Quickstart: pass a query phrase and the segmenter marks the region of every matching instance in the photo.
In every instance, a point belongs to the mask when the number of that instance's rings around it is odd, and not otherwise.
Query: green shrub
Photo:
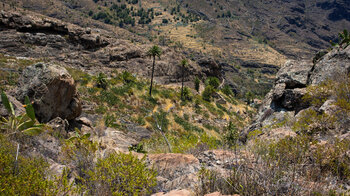
[[[169,119],[168,121],[167,115],[168,113],[162,110],[160,110],[152,115],[153,118],[151,123],[154,129],[162,131],[164,133],[168,131],[169,123]]]
[[[191,123],[180,117],[175,114],[174,115],[174,119],[176,123],[180,125],[187,131],[195,131],[200,133],[203,132],[203,129],[200,128],[196,126],[191,124]]]
[[[186,101],[192,101],[193,96],[190,89],[188,87],[184,87],[183,92],[183,100]]]
[[[196,190],[196,195],[201,196],[199,195],[204,195],[223,190],[224,188],[228,186],[228,184],[225,180],[217,171],[204,168],[202,166],[197,175],[199,184]]]
[[[314,110],[309,108],[309,109],[303,111],[303,112],[296,122],[292,125],[293,130],[307,134],[313,135],[317,133],[327,133],[330,129],[334,128],[334,127],[337,122],[336,117],[332,115],[329,115],[325,113],[318,113],[318,112]]]
[[[134,151],[140,153],[146,153],[148,152],[144,150],[144,145],[139,143],[140,144],[132,144],[129,148],[128,146],[129,151]]]
[[[176,96],[176,92],[174,90],[170,89],[162,89],[160,92],[160,96],[163,98],[175,100],[177,95]]]
[[[202,93],[202,96],[203,100],[208,101],[210,102],[212,98],[212,96],[215,92],[214,86],[213,88],[211,85],[208,85],[208,87],[207,85]]]
[[[122,79],[124,83],[128,83],[135,82],[136,80],[136,79],[130,72],[124,71],[123,72],[121,75],[121,79]]]
[[[224,114],[224,112],[219,109],[218,109],[211,103],[209,102],[205,102],[203,103],[210,113],[216,116],[222,117]]]
[[[93,168],[94,164],[95,153],[98,148],[98,144],[90,139],[90,133],[84,134],[76,127],[74,135],[65,141],[62,147],[63,161],[64,163],[72,165],[73,167],[72,169],[76,171],[77,173],[76,179],[76,183],[79,185],[83,184],[85,178],[89,176],[87,172]]]
[[[106,89],[108,85],[108,81],[106,75],[103,73],[99,73],[96,78],[96,86],[99,88]]]
[[[122,101],[117,97],[117,94],[106,90],[102,90],[101,93],[100,97],[99,95],[98,97],[101,102],[106,102],[109,106],[113,106],[116,105]],[[113,92],[115,88],[113,88],[112,90]]]
[[[96,167],[88,172],[89,176],[84,180],[84,189],[88,191],[89,194],[94,195],[118,195],[122,196],[135,195],[148,195],[152,193],[153,189],[156,185],[156,178],[157,172],[153,169],[149,169],[145,161],[145,157],[140,160],[136,157],[131,154],[115,153],[111,153],[105,158],[97,160]]]
[[[196,77],[194,82],[195,84],[195,89],[198,93],[199,92],[200,86],[200,81],[198,77]]]
[[[339,43],[333,43],[331,40],[331,45],[335,47],[338,46],[346,48],[346,47],[350,45],[350,35],[346,29],[344,29],[343,32],[339,33]]]
[[[209,85],[213,87],[215,89],[217,89],[219,87],[220,83],[219,79],[215,77],[208,77],[205,82],[205,83],[208,87]]]
[[[204,127],[209,130],[213,130],[217,132],[218,133],[220,133],[220,129],[218,127],[208,124],[203,124]]]
[[[247,104],[249,104],[253,103],[255,95],[253,95],[255,94],[250,91],[248,91],[245,95],[246,100]]]
[[[107,115],[103,118],[105,119],[104,123],[106,127],[110,127],[117,128],[118,126],[116,123],[116,118],[114,114],[105,114]]]
[[[64,172],[61,177],[56,177],[52,179],[54,180],[49,180],[49,164],[45,160],[40,157],[23,156],[20,152],[16,164],[16,148],[7,138],[0,134],[0,195],[60,195],[68,192],[72,193],[72,187],[67,181],[67,172]]]
[[[325,81],[318,85],[311,85],[307,87],[307,92],[305,96],[304,94],[303,100],[305,103],[309,103],[314,106],[319,107],[333,94],[333,87],[336,85],[334,81],[328,80]]]
[[[238,143],[239,135],[239,133],[237,129],[234,124],[230,121],[228,126],[226,127],[226,131],[224,136],[224,140],[226,144],[230,147],[236,147]]]
[[[224,85],[222,89],[221,90],[225,95],[229,96],[233,96],[233,93],[230,86],[228,85]]]

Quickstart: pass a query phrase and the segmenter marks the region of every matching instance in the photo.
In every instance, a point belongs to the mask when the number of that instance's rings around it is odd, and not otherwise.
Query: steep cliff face
[[[289,61],[281,68],[277,74],[274,86],[266,96],[252,125],[245,130],[242,135],[242,139],[245,141],[249,133],[260,128],[263,132],[268,130],[270,131],[271,126],[286,120],[288,118],[295,120],[302,116],[303,111],[310,109],[320,113],[324,112],[325,108],[333,107],[335,96],[331,94],[324,97],[316,97],[317,99],[321,99],[321,103],[316,104],[311,104],[309,100],[306,100],[304,96],[308,93],[310,87],[316,87],[320,85],[328,85],[327,82],[331,84],[332,81],[340,81],[342,78],[347,77],[350,72],[350,47],[344,48],[336,48],[326,54],[314,64],[310,61]],[[336,86],[331,86],[330,90]]]

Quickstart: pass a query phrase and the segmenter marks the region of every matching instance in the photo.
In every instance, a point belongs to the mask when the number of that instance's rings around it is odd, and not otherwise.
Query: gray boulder
[[[309,83],[315,85],[319,84],[324,81],[328,79],[336,79],[339,75],[350,72],[350,47],[348,47],[342,50],[334,49],[323,57],[317,64],[316,63],[313,70],[310,74]]]
[[[57,117],[64,119],[71,120],[79,116],[82,110],[81,102],[76,91],[75,82],[66,69],[58,65],[50,64],[38,63],[24,69],[21,77],[19,81],[19,86],[16,95],[17,99],[23,102],[25,96],[28,96],[33,103],[37,118],[41,122],[47,122]]]
[[[307,83],[308,75],[313,65],[311,62],[307,61],[296,61],[290,60],[285,63],[285,64],[279,71],[277,74],[277,82],[275,83],[284,83],[286,86],[286,88],[295,88],[306,87]]]

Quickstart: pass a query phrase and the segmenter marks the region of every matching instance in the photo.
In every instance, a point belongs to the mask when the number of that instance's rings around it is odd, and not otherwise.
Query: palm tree
[[[182,70],[182,81],[181,96],[181,100],[183,100],[183,95],[184,81],[184,69],[188,64],[188,63],[187,59],[183,59],[181,62]]]
[[[155,61],[156,55],[159,59],[160,57],[162,52],[160,48],[156,45],[152,46],[154,47],[151,47],[147,53],[147,55],[151,57],[152,59],[153,57],[153,64],[152,68],[151,83],[149,93],[150,97],[151,96],[153,83],[154,70],[155,66]]]

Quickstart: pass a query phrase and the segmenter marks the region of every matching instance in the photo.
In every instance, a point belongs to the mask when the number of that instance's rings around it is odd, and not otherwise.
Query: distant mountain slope
[[[321,0],[277,0],[269,1],[247,0],[243,1],[239,0],[217,0],[213,1],[201,0],[190,0],[186,1],[182,1],[182,4],[188,5],[188,9],[201,13],[210,21],[217,24],[225,29],[221,39],[236,36],[240,37],[249,36],[257,37],[267,43],[278,51],[290,57],[301,57],[306,50],[308,56],[317,50],[329,47],[329,40],[334,40],[339,32],[346,28],[350,29],[350,3],[346,0],[329,1]]]
[[[5,0],[4,2],[12,4],[53,17],[65,20],[83,26],[93,25],[99,27],[108,28],[108,26],[93,20],[86,20],[91,17],[104,22],[116,26],[120,24],[119,20],[112,17],[106,19],[103,15],[97,16],[98,13],[106,11],[107,15],[113,14],[109,9],[114,4],[118,5],[125,4],[127,8],[139,11],[142,7],[146,11],[151,8],[155,10],[151,21],[142,23],[142,28],[139,24],[140,18],[135,18],[136,26],[125,25],[124,28],[150,38],[155,35],[166,35],[177,41],[183,41],[186,47],[192,47],[185,44],[191,41],[182,38],[177,34],[186,34],[189,28],[180,29],[183,24],[188,24],[192,26],[190,34],[202,38],[198,43],[204,47],[193,44],[192,48],[199,48],[204,51],[208,48],[217,49],[224,56],[232,60],[257,61],[263,63],[269,63],[268,58],[273,58],[275,62],[284,57],[276,54],[273,49],[289,58],[305,57],[314,54],[317,50],[329,47],[329,40],[336,40],[338,32],[350,27],[350,4],[345,0],[330,1],[322,0],[276,0],[272,1],[246,0],[172,0],[168,1],[162,0],[153,1],[147,0],[54,0],[47,1],[43,0],[24,0],[20,2],[12,0]],[[202,19],[199,24],[196,20],[186,21],[182,20],[196,15]],[[255,52],[259,54],[269,53],[266,58],[255,56],[253,47],[257,49]],[[162,26],[179,27],[177,32],[172,28],[166,28]],[[168,19],[165,25],[158,19]],[[259,45],[272,48],[265,49]],[[251,42],[258,42],[257,46]],[[160,28],[159,24],[163,24]]]

